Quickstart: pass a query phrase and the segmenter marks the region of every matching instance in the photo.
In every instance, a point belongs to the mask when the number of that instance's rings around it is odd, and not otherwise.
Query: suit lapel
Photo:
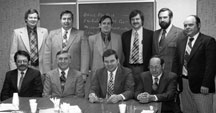
[[[12,79],[12,83],[15,89],[18,91],[17,83],[18,75],[18,70],[17,69],[13,71],[12,75],[16,76],[15,77],[11,77]]]
[[[119,48],[118,43],[119,45],[117,38],[113,36],[115,35],[112,33],[111,34],[111,48],[114,50],[118,50],[119,49],[118,46]]]
[[[119,65],[115,76],[114,89],[114,93],[116,93],[119,88],[119,86],[121,83],[123,76],[121,73],[122,71]]]
[[[193,47],[189,56],[188,61],[189,62],[192,57],[199,47],[200,46],[202,41],[201,34],[199,34],[199,36],[197,38],[196,42],[195,42]]]
[[[58,29],[55,34],[55,36],[53,36],[53,41],[54,39],[56,43],[55,47],[56,46],[61,49],[60,50],[62,49],[62,39],[63,41],[62,34],[62,30],[60,29]]]
[[[144,80],[144,86],[146,90],[145,92],[147,92],[151,93],[153,91],[152,87],[153,79],[152,81],[152,76],[149,71],[148,76],[149,77],[144,78],[147,80]]]
[[[158,93],[163,92],[161,91],[165,88],[164,87],[166,84],[167,83],[165,78],[167,77],[163,76],[168,74],[164,74],[164,71],[159,81],[159,85],[157,91]]]
[[[72,76],[75,75],[74,71],[71,69],[69,69],[68,73],[65,84],[63,94],[66,94],[71,85],[74,85],[72,84],[75,79],[76,78]]]
[[[53,73],[53,80],[55,84],[56,82],[56,87],[59,92],[59,94],[62,94],[61,88],[60,79],[59,71],[60,70],[56,69],[55,70]]]
[[[107,71],[104,67],[104,70],[102,74],[101,80],[101,84],[102,88],[101,86],[102,90],[102,94],[104,94],[106,98],[107,88],[107,82],[108,76],[107,78],[108,74]]]
[[[65,48],[67,50],[68,50],[74,41],[77,37],[78,34],[77,30],[76,30],[72,28],[71,31],[69,39]]]
[[[159,53],[159,38],[161,30],[159,30],[155,32],[155,39],[154,37],[155,41],[154,39],[155,43],[156,48],[155,46],[156,53]]]
[[[179,46],[181,47],[179,47],[180,49],[179,48],[180,52],[181,58],[180,56],[182,64],[184,62],[184,58],[186,46],[188,37],[186,36],[182,39],[181,39],[180,43],[181,42]]]
[[[103,54],[103,41],[101,35],[101,33],[98,33],[96,36],[96,45],[99,52],[102,57]]]
[[[38,38],[37,36],[38,42],[38,51],[39,51],[42,45],[43,41],[44,36],[43,38],[44,33],[41,29],[37,27],[37,34]]]
[[[30,52],[29,38],[27,30],[27,27],[25,27],[21,30],[23,31],[20,31],[21,35],[21,38],[27,50]]]

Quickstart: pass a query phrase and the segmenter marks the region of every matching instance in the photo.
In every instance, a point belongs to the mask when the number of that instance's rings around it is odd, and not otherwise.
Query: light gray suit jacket
[[[74,28],[72,28],[71,31],[70,36],[65,49],[68,50],[72,58],[71,61],[70,67],[77,70],[81,71],[83,73],[87,74],[89,69],[89,48],[88,41],[84,34],[84,31],[81,31]],[[62,50],[62,39],[63,41],[62,35],[62,31],[61,29],[57,29],[50,32],[45,44],[45,47],[43,59],[43,67],[45,71],[44,72],[46,73],[51,70],[57,68],[56,57],[56,53],[61,50]]]
[[[160,49],[159,46],[159,38],[161,30],[161,29],[155,31],[153,37],[153,55],[158,55],[162,57],[160,58],[163,58],[165,62],[165,69],[164,69],[166,72],[170,72],[172,67],[173,58],[175,54],[176,44],[177,39],[181,36],[182,32],[183,31],[179,28],[178,28],[173,25],[172,26],[165,39],[165,43]]]
[[[96,70],[105,66],[104,65],[102,58],[103,54],[105,50],[103,44],[104,46],[104,43],[101,36],[101,33],[97,33],[97,34],[90,36],[89,37],[90,53],[91,58],[90,63],[90,67],[93,75],[93,72],[94,74]],[[111,33],[111,39],[110,43],[111,47],[110,49],[112,49],[116,51],[118,55],[120,62],[124,61],[123,60],[122,44],[121,40],[121,36],[119,34]]]
[[[68,72],[67,79],[66,77],[66,82],[64,87],[64,91],[62,93],[60,81],[60,77],[58,68],[57,68],[53,70],[48,72],[46,75],[45,81],[44,83],[43,96],[46,97],[61,97],[59,98],[75,96],[83,97],[84,95],[84,82],[82,76],[82,74],[78,71],[70,68]]]
[[[16,69],[17,68],[14,61],[14,54],[19,50],[23,50],[29,53],[30,55],[30,49],[29,38],[28,34],[27,27],[23,27],[21,28],[15,29],[13,33],[11,46],[10,53],[10,70]],[[43,73],[42,63],[43,61],[42,54],[43,56],[44,50],[45,41],[46,39],[48,34],[48,30],[45,28],[37,27],[38,44],[39,58],[39,67],[33,67],[31,68],[36,68],[40,70],[41,73]]]

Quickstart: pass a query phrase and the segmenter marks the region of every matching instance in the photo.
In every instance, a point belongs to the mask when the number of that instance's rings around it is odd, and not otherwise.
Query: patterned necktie
[[[131,60],[131,64],[135,64],[138,63],[139,59],[139,39],[137,31],[136,31],[134,35],[134,40],[132,50]]]
[[[65,34],[63,36],[62,48],[64,49],[66,47],[67,43],[67,35],[68,31],[65,31]]]
[[[183,75],[187,76],[188,75],[187,66],[188,59],[192,49],[192,41],[195,39],[193,38],[189,38],[189,41],[186,47],[184,58],[183,70],[182,71]]]
[[[162,32],[161,38],[159,42],[159,47],[163,46],[165,41],[166,30],[163,29]]]
[[[62,92],[64,91],[64,87],[66,80],[65,76],[65,72],[63,71],[62,70],[60,80]]]
[[[113,73],[111,71],[110,76],[110,78],[108,83],[107,92],[107,96],[109,97],[113,94],[114,90],[114,84],[113,77]]]
[[[38,50],[37,45],[38,47],[37,41],[36,34],[32,29],[30,32],[30,48],[31,54],[30,52],[31,62],[36,62],[38,59]]]
[[[156,76],[154,79],[154,82],[152,86],[152,88],[155,92],[158,88],[158,78]]]
[[[24,77],[24,73],[25,72],[21,71],[21,75],[18,87],[19,92],[20,90],[22,85],[23,77],[24,79],[23,75]]]

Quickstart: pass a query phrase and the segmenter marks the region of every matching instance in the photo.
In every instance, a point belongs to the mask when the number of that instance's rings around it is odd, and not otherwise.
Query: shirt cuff
[[[123,99],[124,101],[126,99],[123,94],[119,94]]]
[[[156,95],[154,95],[155,99],[155,101],[158,101],[158,99]]]

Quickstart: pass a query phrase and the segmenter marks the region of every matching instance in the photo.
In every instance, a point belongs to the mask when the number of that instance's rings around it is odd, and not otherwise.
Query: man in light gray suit
[[[51,31],[48,36],[45,45],[45,50],[43,59],[44,59],[43,63],[43,67],[46,73],[51,70],[57,68],[56,57],[56,53],[61,50],[67,50],[73,59],[71,59],[70,67],[79,71],[81,71],[82,74],[84,79],[85,79],[89,69],[89,50],[88,41],[84,34],[84,31],[78,30],[72,27],[73,23],[73,13],[70,11],[66,10],[61,13],[60,17],[62,28],[55,30]]]
[[[158,14],[159,24],[161,28],[161,29],[155,31],[153,37],[153,55],[158,55],[165,60],[165,64],[166,63],[164,71],[166,72],[170,72],[172,67],[172,62],[174,55],[176,46],[176,42],[177,40],[180,36],[183,30],[173,25],[172,24],[173,14],[171,10],[167,8],[161,8]]]
[[[71,62],[71,58],[70,54],[66,51],[58,51],[56,55],[56,61],[58,66],[59,67],[51,71],[47,72],[44,84],[43,96],[46,97],[61,97],[59,98],[70,97],[74,96],[83,97],[84,95],[84,83],[81,72],[80,72],[69,67],[69,66]]]
[[[17,67],[15,63],[14,58],[15,53],[19,50],[22,50],[28,52],[30,56],[30,64],[29,66],[40,71],[43,75],[43,71],[42,64],[43,60],[42,56],[44,52],[44,47],[46,38],[48,34],[48,30],[45,28],[37,27],[38,22],[40,18],[39,15],[38,11],[35,9],[30,9],[26,11],[25,16],[25,20],[26,26],[21,28],[15,29],[13,33],[11,46],[10,51],[10,70],[16,69]]]

